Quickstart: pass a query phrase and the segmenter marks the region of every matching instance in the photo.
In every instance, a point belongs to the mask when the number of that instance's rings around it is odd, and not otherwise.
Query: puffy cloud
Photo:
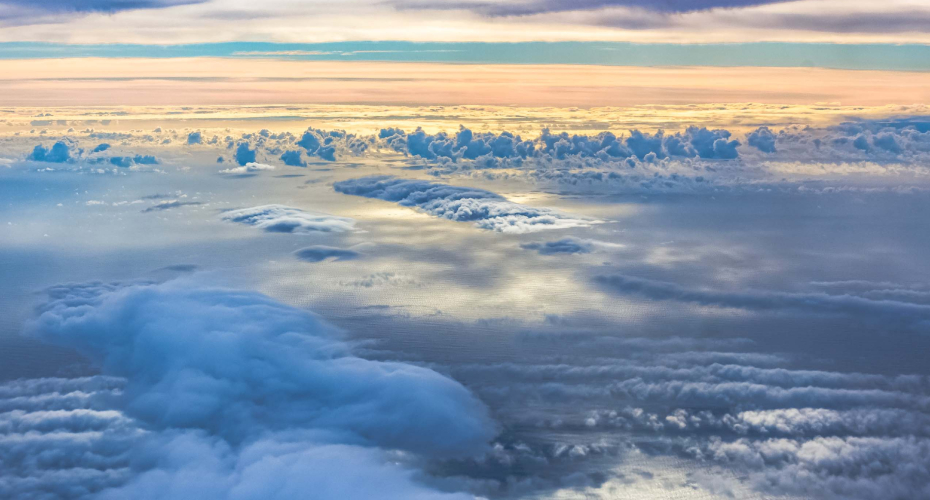
[[[72,159],[71,150],[71,145],[64,141],[57,141],[50,149],[40,145],[35,146],[34,151],[26,158],[29,160],[41,162],[63,163]]]
[[[406,134],[403,130],[394,128],[382,129],[379,134],[379,139],[395,150],[430,160],[439,158],[456,159],[461,158],[473,160],[483,156],[489,156],[497,158],[525,158],[533,153],[533,143],[505,131],[498,135],[491,133],[477,134],[462,126],[454,138],[443,132],[434,135],[428,134],[419,127],[413,134]]]
[[[776,153],[776,135],[767,127],[761,127],[747,135],[747,143],[765,153]]]
[[[305,149],[308,155],[314,155],[329,161],[335,161],[335,151],[334,140],[338,137],[344,137],[344,134],[337,132],[326,133],[312,129],[307,129],[297,143],[297,145]]]
[[[681,157],[711,159],[734,159],[738,157],[739,141],[730,140],[730,131],[690,127],[685,132],[668,135],[661,131],[652,136],[637,130],[630,131],[630,136],[625,139],[610,132],[603,132],[595,136],[571,135],[565,133],[553,134],[546,128],[536,140],[524,140],[510,132],[477,134],[462,126],[454,138],[443,132],[430,136],[420,128],[410,135],[399,129],[382,129],[378,137],[388,146],[398,151],[430,160],[449,159],[455,161],[459,159],[475,160],[483,158],[514,159],[525,159],[544,155],[561,160],[572,158],[624,159],[633,156],[641,160],[651,158]]]
[[[94,361],[107,376],[88,379],[47,379],[0,384],[0,405],[14,408],[0,416],[0,459],[17,474],[0,478],[0,493],[26,498],[190,498],[210,492],[209,498],[368,498],[465,499],[471,496],[440,493],[418,483],[410,461],[389,451],[396,449],[428,458],[467,456],[483,450],[496,430],[485,409],[463,386],[431,370],[402,363],[371,361],[353,356],[337,330],[310,313],[289,307],[256,293],[199,287],[187,281],[162,284],[117,285],[94,283],[50,288],[50,298],[30,327],[30,335],[76,349]],[[76,394],[77,408],[65,398]]]
[[[235,155],[235,161],[241,166],[245,166],[250,163],[255,163],[256,159],[256,151],[250,148],[249,144],[245,142],[242,142],[237,145]]]
[[[320,262],[328,259],[332,259],[338,261],[356,259],[362,255],[355,250],[321,245],[315,245],[295,251],[294,255],[301,260],[308,262]]]
[[[108,150],[111,146],[110,144],[106,143],[102,143],[97,146],[90,152],[94,153],[101,152]]]
[[[735,441],[714,440],[690,451],[700,458],[730,464],[747,472],[750,480],[758,489],[769,493],[788,494],[822,498],[870,498],[905,499],[926,497],[930,492],[930,440],[911,437],[884,439],[868,437],[820,437],[808,440],[776,439],[753,441],[742,439]]]
[[[265,205],[248,208],[228,211],[221,216],[224,220],[251,225],[268,232],[295,233],[333,232],[337,233],[353,231],[355,222],[353,219],[318,213],[308,212],[295,208],[279,205]]]
[[[264,296],[248,292],[200,288],[178,282],[161,285],[103,286],[92,284],[59,288],[30,328],[34,335],[47,341],[77,349],[98,364],[106,375],[126,378],[122,399],[124,412],[155,427],[202,429],[235,444],[267,431],[319,428],[348,434],[349,440],[437,455],[465,453],[480,449],[493,431],[482,407],[462,386],[429,370],[399,363],[369,361],[352,356],[336,330],[312,314],[280,304]]]
[[[136,155],[131,157],[128,156],[124,157],[110,157],[108,161],[113,165],[122,168],[128,168],[134,165],[155,165],[160,163],[156,157],[151,155],[140,155]]]
[[[529,207],[508,201],[495,193],[479,189],[437,184],[425,181],[409,180],[385,176],[372,176],[333,183],[337,192],[394,202],[404,206],[415,207],[435,216],[459,222],[473,222],[476,227],[506,233],[526,233],[544,230],[593,225],[601,221],[564,214],[550,209]]]
[[[282,154],[280,158],[284,163],[286,165],[291,166],[302,167],[306,167],[307,163],[303,160],[301,156],[301,152],[297,150],[290,151],[286,151]]]
[[[199,144],[203,143],[202,133],[199,131],[195,131],[188,134],[187,141],[187,145]]]
[[[256,172],[275,169],[276,168],[272,165],[251,162],[241,166],[220,170],[219,173],[230,174],[251,174]]]

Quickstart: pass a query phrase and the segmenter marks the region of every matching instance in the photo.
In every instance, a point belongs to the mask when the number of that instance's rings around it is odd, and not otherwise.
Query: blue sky
[[[148,45],[102,44],[88,45],[15,42],[0,43],[0,59],[99,57],[115,58],[126,57],[158,58],[199,57],[270,58],[313,61],[382,61],[513,64],[585,64],[631,66],[713,66],[818,67],[844,69],[899,70],[930,70],[930,46],[920,45],[793,43],[689,44],[638,44],[619,42],[582,42],[454,43],[389,41],[383,42],[360,41],[307,44],[255,42],[233,42],[185,45]]]

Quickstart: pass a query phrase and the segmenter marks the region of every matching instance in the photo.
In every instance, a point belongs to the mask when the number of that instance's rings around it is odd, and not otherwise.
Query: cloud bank
[[[17,408],[0,419],[0,453],[8,466],[27,476],[0,480],[0,491],[19,497],[76,498],[194,498],[239,499],[339,498],[464,499],[470,496],[440,493],[418,483],[409,462],[399,455],[391,459],[391,449],[426,458],[465,456],[481,451],[496,432],[483,406],[461,385],[430,370],[401,363],[370,361],[353,356],[337,330],[313,315],[250,292],[199,287],[191,283],[121,285],[95,283],[54,287],[30,328],[31,336],[76,349],[99,365],[106,377],[77,380],[49,379],[0,386],[0,404]],[[57,459],[35,461],[32,457],[53,452]]]

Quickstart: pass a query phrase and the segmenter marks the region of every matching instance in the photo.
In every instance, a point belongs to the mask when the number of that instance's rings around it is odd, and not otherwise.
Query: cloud
[[[499,195],[485,190],[431,183],[426,181],[408,180],[385,176],[372,176],[333,183],[336,192],[394,202],[403,206],[414,207],[438,217],[460,222],[472,222],[478,228],[507,233],[523,233],[572,227],[589,226],[601,221],[563,214],[550,209],[529,207],[508,201]]]
[[[826,314],[839,314],[923,325],[930,319],[930,306],[890,300],[873,300],[853,295],[832,295],[818,292],[804,293],[769,291],[721,291],[689,288],[672,283],[620,275],[602,275],[595,278],[596,282],[612,292],[639,296],[656,301],[675,301],[693,304],[760,311],[796,311]]]
[[[255,163],[256,159],[256,154],[255,150],[251,149],[248,143],[242,142],[237,145],[235,155],[235,159],[237,163],[241,166],[245,166],[250,163]]]
[[[250,162],[242,166],[220,170],[219,173],[230,174],[245,174],[268,170],[273,170],[277,168],[272,165]]]
[[[328,259],[332,259],[336,261],[351,260],[358,258],[362,255],[355,250],[349,249],[339,248],[321,245],[315,245],[295,251],[294,255],[301,260],[308,262],[320,262]]]
[[[3,0],[0,4],[7,7],[7,9],[0,9],[0,20],[26,25],[42,21],[43,17],[49,15],[103,13],[111,14],[123,11],[145,9],[159,9],[182,5],[202,3],[207,0]]]
[[[327,133],[313,129],[307,129],[297,143],[297,145],[305,149],[308,155],[314,155],[319,157],[328,161],[335,161],[335,150],[334,142],[337,137],[344,137],[345,134],[335,132]]]
[[[747,141],[749,145],[754,147],[765,153],[775,153],[776,149],[775,145],[776,141],[776,135],[767,127],[761,127],[747,135]]]
[[[429,369],[396,362],[371,361],[354,356],[337,330],[314,315],[251,292],[201,287],[191,282],[123,285],[93,283],[52,287],[28,334],[52,343],[74,348],[95,362],[106,376],[87,379],[48,379],[0,384],[0,409],[6,404],[17,408],[0,416],[0,458],[18,474],[0,479],[0,493],[23,497],[73,498],[76,494],[95,499],[203,497],[205,490],[215,499],[286,499],[307,495],[311,498],[467,499],[471,496],[441,493],[419,483],[410,457],[434,458],[468,456],[484,450],[496,431],[484,406],[460,384]],[[65,399],[72,394],[83,402],[76,408]],[[41,408],[30,402],[46,399]]]
[[[418,128],[412,135],[395,128],[381,129],[378,139],[394,150],[431,160],[478,160],[499,159],[523,159],[545,156],[561,160],[572,158],[624,159],[634,157],[638,159],[676,157],[726,160],[738,158],[739,141],[729,140],[731,132],[720,129],[711,130],[701,127],[689,127],[682,133],[667,135],[661,130],[653,135],[632,129],[628,138],[618,137],[610,132],[603,132],[594,136],[572,135],[565,133],[553,134],[546,128],[536,140],[525,140],[509,132],[477,134],[462,126],[454,137],[442,132],[432,135]]]
[[[567,254],[590,253],[598,249],[615,248],[622,248],[623,245],[582,238],[571,237],[567,237],[556,241],[542,242],[533,242],[521,244],[520,247],[524,249],[537,251],[541,255],[551,255],[563,253]]]
[[[291,166],[302,167],[306,167],[307,163],[302,159],[300,150],[293,150],[291,151],[286,151],[282,154],[280,158],[282,162],[286,165]]]
[[[308,212],[298,209],[281,205],[264,205],[249,208],[227,211],[222,216],[223,220],[248,224],[268,232],[307,234],[318,232],[330,232],[337,233],[353,231],[355,222],[353,219],[318,213]]]
[[[724,8],[731,9],[786,2],[790,0],[665,0],[661,1],[649,0],[532,0],[525,2],[460,1],[444,2],[409,0],[394,1],[395,6],[403,9],[446,10],[454,10],[465,9],[474,11],[482,15],[493,17],[511,17],[584,10],[594,10],[613,7],[622,7],[640,9],[666,14],[678,14]]]
[[[138,155],[138,154],[132,157],[110,157],[108,161],[113,165],[122,168],[128,168],[134,165],[155,165],[160,163],[156,157],[151,155]]]
[[[188,134],[187,141],[187,145],[202,144],[203,142],[202,133],[199,131],[195,131]]]
[[[91,153],[103,152],[104,151],[108,150],[111,146],[110,144],[106,143],[101,143],[92,150]]]
[[[547,242],[537,242],[521,244],[521,248],[529,250],[535,250],[542,255],[550,255],[562,253],[572,254],[581,253],[590,253],[594,249],[593,245],[586,240],[568,237],[560,240]]]
[[[170,209],[177,208],[185,206],[196,206],[202,204],[199,202],[186,201],[174,200],[170,200],[166,201],[160,202],[147,208],[141,211],[143,213],[147,213],[155,211],[162,211]]]
[[[58,141],[49,149],[41,145],[35,146],[34,150],[26,159],[39,162],[64,163],[72,159],[71,150],[71,146],[67,143],[63,141]]]

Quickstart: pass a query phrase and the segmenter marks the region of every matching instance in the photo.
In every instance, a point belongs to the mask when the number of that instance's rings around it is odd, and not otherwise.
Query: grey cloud
[[[672,283],[619,275],[596,276],[595,281],[608,290],[613,292],[644,297],[652,300],[685,302],[706,306],[728,307],[758,311],[769,311],[790,310],[806,312],[841,314],[863,317],[883,318],[887,321],[899,322],[904,321],[921,325],[930,320],[930,306],[887,300],[874,300],[852,295],[831,295],[819,292],[803,293],[768,291],[719,291],[688,288]]]
[[[570,254],[585,253],[590,253],[595,246],[586,240],[568,237],[560,240],[547,242],[536,242],[521,244],[521,248],[529,250],[534,250],[543,255],[550,255],[562,253]]]
[[[196,206],[202,204],[199,202],[175,200],[170,200],[168,201],[160,202],[147,208],[142,210],[142,213],[147,213],[157,211],[162,211],[185,206]]]
[[[295,251],[294,254],[298,259],[308,262],[320,262],[328,259],[332,259],[336,261],[351,260],[358,258],[362,255],[355,250],[321,245],[315,245]]]
[[[526,2],[468,2],[460,1],[446,2],[406,0],[395,1],[398,8],[413,9],[473,10],[483,15],[495,17],[524,16],[582,10],[592,10],[613,7],[624,7],[642,9],[667,14],[674,14],[725,8],[739,8],[783,2],[788,0],[667,0],[660,1],[646,0],[534,0]]]

